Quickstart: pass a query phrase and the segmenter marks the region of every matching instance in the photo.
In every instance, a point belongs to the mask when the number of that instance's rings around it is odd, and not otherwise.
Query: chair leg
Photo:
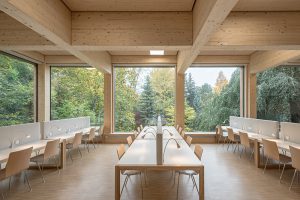
[[[80,148],[78,147],[77,149],[82,159],[82,154]]]
[[[231,143],[231,141],[229,140],[227,148],[227,152],[229,149],[229,147]]]
[[[199,194],[199,190],[197,186],[197,184],[195,180],[194,175],[191,176],[194,184],[194,188],[195,186],[198,194]]]
[[[254,147],[253,150],[251,152],[250,157],[250,161],[252,159],[254,152]]]
[[[45,181],[41,167],[39,163],[40,162],[36,162],[37,165],[39,169],[43,182],[44,184],[45,182]]]
[[[268,156],[264,167],[263,175],[265,173],[266,167],[269,159]]]
[[[8,189],[10,192],[11,188],[12,176],[10,176],[9,181],[9,185]]]
[[[29,187],[29,191],[32,191],[32,189],[28,179],[26,171],[24,171],[24,178],[27,183],[28,187]]]
[[[241,158],[244,151],[246,151],[246,147],[242,148],[242,149],[240,153],[240,158]]]
[[[140,184],[141,188],[142,198],[143,200],[143,190],[142,177],[141,173],[139,174],[140,178]]]
[[[95,150],[96,148],[96,147],[93,139],[91,140],[94,147]]]
[[[121,191],[121,196],[123,191],[123,190],[125,186],[126,185],[128,180],[128,177],[127,174],[123,184]]]
[[[59,174],[60,174],[59,163],[59,161],[57,157],[53,158],[55,159],[56,168],[57,168]]]
[[[179,196],[178,197],[179,193],[179,187],[180,177],[180,173],[179,171],[178,176],[177,189],[177,200],[178,200]]]
[[[297,172],[297,169],[295,169],[292,179],[289,189],[290,190],[291,190],[295,176]]]
[[[281,182],[283,174],[285,169],[286,163],[284,163],[284,164],[281,175],[280,176],[280,182]]]
[[[71,150],[68,150],[68,154],[73,164],[73,159],[71,154]]]
[[[237,141],[233,152],[235,153],[237,146],[238,148],[238,143]]]

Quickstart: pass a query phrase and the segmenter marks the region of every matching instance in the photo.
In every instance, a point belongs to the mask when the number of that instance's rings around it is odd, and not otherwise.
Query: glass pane
[[[78,67],[51,67],[51,119],[53,120],[86,116],[90,116],[91,125],[98,125],[98,126],[103,124],[104,109],[104,77],[102,73],[94,68]]]
[[[240,68],[234,67],[192,67],[187,70],[185,77],[185,131],[214,131],[217,124],[224,124],[228,123],[229,117],[230,115],[239,116],[240,114]]]
[[[4,126],[17,124],[30,123],[35,121],[35,108],[34,110],[35,102],[35,65],[16,58],[1,54],[0,55],[0,126]]]
[[[115,121],[115,132],[124,131],[132,131],[141,124],[148,125],[153,123],[158,115],[161,115],[168,125],[174,125],[175,87],[175,68],[146,68],[114,67],[115,77],[114,81],[115,85],[114,93],[115,115],[114,113]]]
[[[280,121],[295,122],[300,123],[300,66],[280,66],[278,67],[269,69],[263,72],[257,74],[257,118],[271,120]]]

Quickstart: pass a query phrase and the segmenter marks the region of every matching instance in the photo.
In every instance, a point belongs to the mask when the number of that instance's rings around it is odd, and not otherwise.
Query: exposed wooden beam
[[[118,47],[127,46],[182,46],[192,45],[192,12],[72,12],[72,44],[76,47],[95,46],[93,47],[102,46],[114,46]]]
[[[156,56],[138,55],[134,56],[118,55],[114,55],[116,56],[112,56],[112,63],[115,64],[176,64],[177,60],[176,56],[171,56],[173,55],[167,56]]]
[[[197,0],[194,6],[193,13],[193,45],[191,49],[192,50],[182,51],[179,52],[178,60],[177,64],[179,73],[184,73],[187,68],[192,64],[195,59],[199,54],[202,47],[207,43],[210,38],[210,36],[218,27],[225,19],[238,1],[239,0]]]
[[[86,63],[84,62],[78,58],[72,55],[63,55],[65,56],[57,55],[52,55],[48,56],[45,56],[45,63],[50,64],[83,64],[83,65]]]
[[[237,56],[233,55],[227,56],[205,56],[200,55],[194,60],[193,64],[248,64],[250,60],[250,56]]]
[[[59,0],[46,1],[34,0],[21,1],[15,0],[4,0],[0,2],[0,9],[12,17],[33,30],[37,33],[43,36],[55,44],[59,47],[69,52],[82,60],[90,65],[98,68],[104,72],[110,73],[112,71],[107,71],[108,67],[107,66],[108,57],[110,56],[107,52],[95,53],[88,52],[84,52],[74,49],[71,44],[71,13],[67,7]],[[105,58],[104,62],[98,58]]]
[[[261,48],[270,48],[265,50],[277,50],[275,49],[285,47],[284,50],[289,50],[292,45],[299,49],[300,41],[300,12],[232,12],[213,34],[211,35],[210,39],[206,45],[209,46],[219,46],[227,48],[234,47],[241,49],[242,48],[247,48],[247,50],[251,50],[255,48],[262,50]]]
[[[280,51],[267,51],[257,52],[253,53],[250,57],[250,73],[257,73],[265,70],[269,68],[275,67],[286,63],[290,61],[295,60],[300,58],[300,50],[282,50]]]

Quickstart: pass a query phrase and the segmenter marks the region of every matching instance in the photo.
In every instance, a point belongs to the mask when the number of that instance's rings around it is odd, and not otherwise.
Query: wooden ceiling
[[[239,2],[238,2],[233,10],[234,11],[300,11],[300,0],[239,0]]]
[[[68,7],[72,11],[192,11],[195,0],[83,0],[62,0]]]

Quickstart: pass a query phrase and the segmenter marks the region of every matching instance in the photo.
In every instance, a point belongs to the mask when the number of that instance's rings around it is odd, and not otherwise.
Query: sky
[[[237,69],[234,67],[221,67],[223,68],[215,67],[198,67],[196,68],[190,68],[185,72],[187,73],[191,73],[192,75],[192,77],[195,82],[196,86],[200,86],[206,83],[211,84],[209,85],[214,86],[217,78],[220,71],[224,71],[223,72],[225,76],[228,81],[230,80],[232,73]]]

